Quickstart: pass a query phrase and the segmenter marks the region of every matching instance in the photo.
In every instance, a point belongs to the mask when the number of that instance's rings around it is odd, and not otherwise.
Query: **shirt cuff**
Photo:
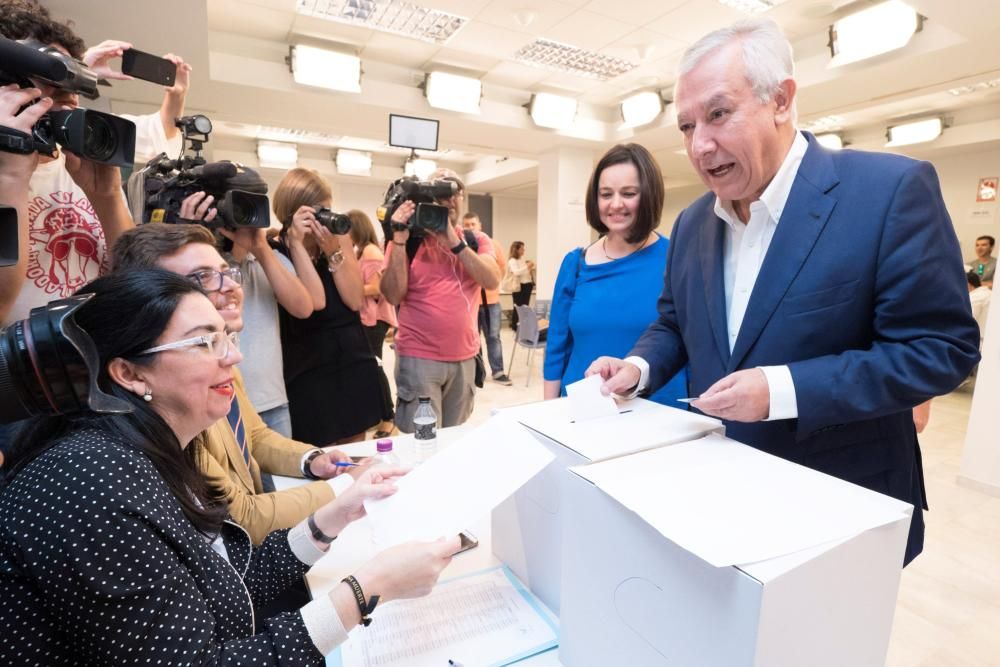
[[[353,485],[354,479],[350,474],[342,473],[336,477],[325,480],[337,497]]]
[[[768,384],[770,405],[768,417],[763,421],[772,421],[798,418],[797,403],[794,384],[789,366],[778,366],[759,367],[764,374]]]
[[[639,368],[640,372],[640,378],[634,390],[627,395],[622,396],[622,398],[629,399],[634,398],[648,387],[649,379],[649,365],[647,361],[640,357],[636,356],[625,357],[624,361],[632,364]]]
[[[293,554],[301,563],[312,566],[326,554],[325,550],[320,549],[312,539],[307,525],[307,521],[303,520],[289,530],[287,536],[290,548]]]
[[[326,656],[348,639],[348,634],[329,594],[325,594],[301,607],[300,613],[309,636],[320,653]]]

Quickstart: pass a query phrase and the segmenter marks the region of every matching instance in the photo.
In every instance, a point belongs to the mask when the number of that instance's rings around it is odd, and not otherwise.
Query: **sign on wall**
[[[997,199],[997,193],[998,177],[987,177],[979,180],[977,191],[976,203],[995,202]]]

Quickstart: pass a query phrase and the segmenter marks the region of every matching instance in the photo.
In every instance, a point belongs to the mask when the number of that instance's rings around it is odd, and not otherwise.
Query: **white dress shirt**
[[[732,202],[724,202],[717,198],[714,209],[715,214],[726,223],[723,265],[729,349],[733,350],[759,273],[808,145],[804,135],[797,132],[794,141],[778,171],[759,199],[750,204],[750,219],[745,224],[739,220],[733,209]],[[790,371],[787,366],[760,367],[767,379],[770,396],[770,408],[767,420],[789,419],[798,417],[795,390]],[[649,363],[638,357],[628,357],[627,361],[639,367],[641,375],[637,390],[642,391],[648,382]],[[795,224],[794,220],[785,224]]]

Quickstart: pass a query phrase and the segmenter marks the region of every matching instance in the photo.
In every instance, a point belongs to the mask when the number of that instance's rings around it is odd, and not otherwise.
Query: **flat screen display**
[[[390,146],[431,151],[437,151],[438,145],[439,121],[431,119],[427,119],[394,114],[390,114],[389,141]]]

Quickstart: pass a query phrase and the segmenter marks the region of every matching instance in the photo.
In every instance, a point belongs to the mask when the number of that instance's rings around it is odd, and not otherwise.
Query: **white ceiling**
[[[444,46],[296,13],[296,0],[112,0],[96,3],[43,0],[56,16],[75,19],[77,31],[92,45],[107,37],[130,40],[140,49],[157,53],[175,51],[196,67],[187,109],[207,114],[217,126],[211,141],[214,157],[238,158],[253,166],[254,139],[268,128],[299,130],[300,155],[312,163],[327,164],[333,147],[346,141],[376,150],[374,176],[366,182],[381,185],[398,175],[405,153],[384,147],[390,112],[441,119],[441,152],[437,159],[470,176],[470,190],[533,197],[538,156],[561,145],[591,147],[596,155],[618,140],[638,141],[654,151],[672,188],[696,183],[669,113],[635,131],[620,129],[617,104],[626,94],[642,88],[659,88],[669,99],[674,69],[684,48],[706,32],[744,16],[714,0],[419,0],[419,4],[467,17],[468,21]],[[802,125],[833,115],[848,142],[862,148],[881,149],[889,121],[927,114],[943,114],[951,126],[938,141],[907,151],[921,158],[1000,142],[1000,87],[954,97],[947,89],[1000,77],[1000,44],[995,0],[909,0],[928,20],[907,46],[891,54],[835,70],[828,69],[827,28],[834,19],[869,1],[791,0],[768,13],[788,34],[796,50],[799,114]],[[297,41],[359,53],[364,71],[361,94],[334,93],[295,85],[284,59]],[[517,50],[540,36],[636,63],[634,70],[605,82],[523,64],[513,59]],[[484,83],[482,114],[472,116],[432,109],[417,86],[432,66],[480,77]],[[523,107],[537,91],[562,92],[582,102],[574,129],[560,132],[535,127]],[[112,108],[125,112],[157,105],[160,91],[143,82],[122,82],[110,92]]]

